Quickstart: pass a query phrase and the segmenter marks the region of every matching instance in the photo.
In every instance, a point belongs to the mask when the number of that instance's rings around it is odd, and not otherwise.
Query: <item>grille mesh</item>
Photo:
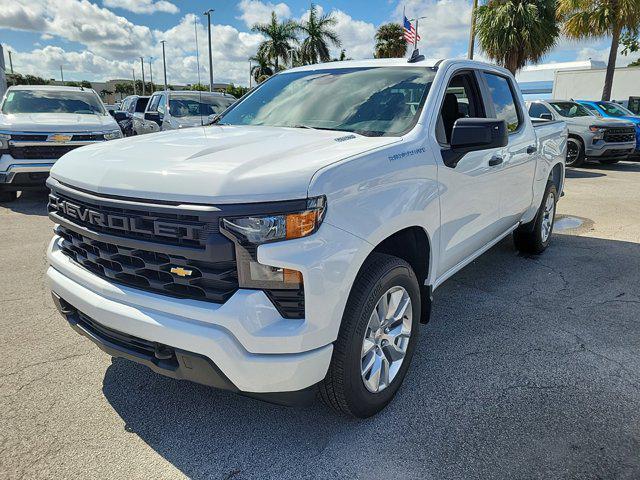
[[[67,228],[59,226],[56,233],[62,238],[61,246],[62,251],[76,262],[100,277],[134,287],[176,297],[190,298],[219,303],[225,303],[238,288],[238,282],[235,261],[213,263],[191,260],[184,257],[131,248],[104,242],[93,240]],[[175,267],[181,267],[192,274],[182,277],[169,271]]]
[[[605,142],[619,143],[635,141],[635,129],[632,127],[622,127],[620,128],[610,128],[605,131],[604,138]]]

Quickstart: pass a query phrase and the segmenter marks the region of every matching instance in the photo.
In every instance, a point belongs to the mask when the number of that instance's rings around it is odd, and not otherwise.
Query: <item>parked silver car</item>
[[[163,91],[154,93],[150,99],[143,116],[134,118],[134,123],[133,127],[135,134],[141,134],[205,125],[209,123],[209,117],[214,116],[223,112],[236,101],[236,98],[229,94],[213,92],[187,91]]]
[[[558,100],[536,101],[526,102],[530,117],[546,120],[563,120],[567,125],[569,133],[567,144],[567,151],[566,166],[578,167],[588,158],[593,158],[604,164],[612,164],[625,159],[635,151],[635,127],[631,122],[614,119],[602,119],[594,115],[582,105],[573,101]]]

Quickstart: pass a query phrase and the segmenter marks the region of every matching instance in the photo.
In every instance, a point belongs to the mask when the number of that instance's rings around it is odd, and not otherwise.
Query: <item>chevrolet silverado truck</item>
[[[545,120],[562,120],[567,124],[568,132],[566,166],[579,167],[588,159],[596,159],[603,164],[613,164],[626,159],[635,152],[636,140],[635,127],[633,122],[610,118],[604,119],[593,115],[586,107],[575,101],[553,100],[541,100],[528,103],[529,115],[533,118],[537,118]]]
[[[15,199],[18,191],[30,189],[43,189],[52,166],[62,155],[81,146],[105,142],[103,141],[123,137],[118,124],[108,113],[95,90],[78,87],[40,86],[11,86],[6,92],[0,108],[0,201],[10,201]]]
[[[563,189],[567,133],[564,122],[546,122],[534,128],[512,75],[506,69],[468,60],[431,61],[416,57],[328,63],[290,69],[273,76],[207,126],[128,138],[67,153],[51,170],[49,210],[56,229],[48,251],[48,280],[56,305],[72,327],[112,356],[127,358],[172,378],[185,379],[277,403],[305,403],[317,393],[336,410],[358,417],[372,416],[390,402],[404,379],[417,344],[420,324],[429,320],[433,291],[458,270],[512,233],[517,249],[539,255],[550,242],[557,202]]]

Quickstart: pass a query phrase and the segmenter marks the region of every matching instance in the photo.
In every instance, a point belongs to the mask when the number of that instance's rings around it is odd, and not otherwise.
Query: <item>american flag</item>
[[[419,42],[420,37],[412,23],[408,20],[406,16],[404,16],[404,23],[403,27],[404,31],[404,37],[410,44],[414,44],[416,41],[416,35]]]

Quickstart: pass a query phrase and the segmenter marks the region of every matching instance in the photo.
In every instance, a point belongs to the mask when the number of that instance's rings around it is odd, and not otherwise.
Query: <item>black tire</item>
[[[18,193],[17,191],[4,191],[0,190],[0,202],[5,203],[14,201],[17,199]]]
[[[370,417],[384,408],[393,398],[401,384],[409,367],[418,336],[421,302],[419,283],[413,270],[406,261],[390,255],[374,253],[364,264],[354,283],[346,306],[337,340],[334,344],[333,356],[326,376],[319,386],[320,397],[326,404],[339,412],[361,418]],[[409,339],[404,358],[397,372],[386,388],[374,393],[365,387],[361,372],[363,340],[369,324],[369,320],[378,302],[387,291],[396,286],[404,287],[411,301],[412,318]]]
[[[550,242],[555,221],[555,215],[558,196],[557,190],[555,184],[549,180],[546,187],[541,204],[534,220],[530,223],[519,226],[515,231],[513,236],[515,246],[519,251],[529,254],[540,254],[547,248]],[[553,211],[551,215],[551,225],[548,233],[545,238],[543,231],[543,224],[549,216],[545,216],[546,212],[547,200],[553,194]]]
[[[583,142],[579,139],[574,137],[569,137],[567,140],[567,146],[566,167],[579,167],[584,163],[585,159],[585,153],[584,146]],[[575,157],[572,155],[575,151]]]
[[[599,159],[599,162],[602,164],[606,165],[610,165],[618,163],[621,160],[617,159]]]

